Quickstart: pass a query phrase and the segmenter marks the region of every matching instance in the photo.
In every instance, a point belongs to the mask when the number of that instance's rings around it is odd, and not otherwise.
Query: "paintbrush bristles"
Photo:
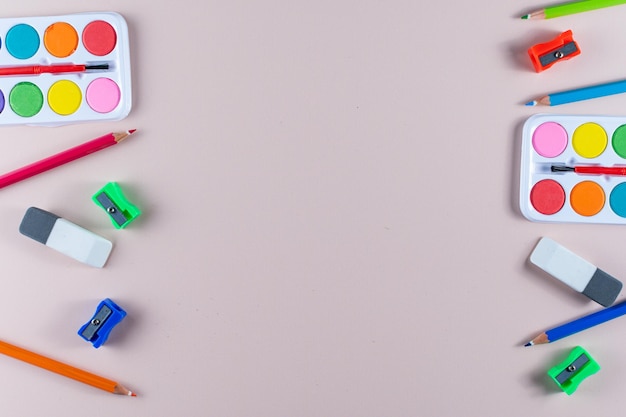
[[[556,165],[552,165],[551,168],[551,172],[571,172],[575,171],[575,168],[567,166]]]
[[[108,70],[109,68],[109,64],[105,63],[103,64],[97,64],[89,65],[85,65],[85,70]]]

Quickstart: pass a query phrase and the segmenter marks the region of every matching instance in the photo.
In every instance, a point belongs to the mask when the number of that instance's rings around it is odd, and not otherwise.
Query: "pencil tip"
[[[538,101],[535,100],[531,101],[525,104],[527,106],[534,106],[538,103],[536,102]]]
[[[130,392],[130,396],[136,397],[138,395],[136,393],[132,392]]]
[[[529,16],[528,14],[520,17],[522,18],[520,19],[526,20],[530,17]]]
[[[526,347],[533,346],[533,342],[531,341],[527,343],[524,345]]]
[[[138,129],[130,129],[132,130],[128,130],[128,134],[132,134]]]

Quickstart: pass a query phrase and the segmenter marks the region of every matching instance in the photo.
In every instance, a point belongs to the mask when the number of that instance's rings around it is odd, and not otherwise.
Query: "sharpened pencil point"
[[[536,102],[538,101],[535,100],[531,101],[525,104],[527,106],[534,106],[538,103]]]
[[[128,130],[128,134],[132,134],[138,129],[130,129],[132,130]]]
[[[524,345],[526,347],[533,346],[533,342],[531,341],[527,343]]]
[[[528,15],[521,16],[521,19],[525,20],[529,19],[530,15],[526,14]]]
[[[136,397],[138,395],[136,393],[132,392],[131,391],[130,396]]]

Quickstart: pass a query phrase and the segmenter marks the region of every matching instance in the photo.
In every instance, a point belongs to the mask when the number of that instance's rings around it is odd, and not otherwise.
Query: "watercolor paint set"
[[[537,114],[528,118],[523,126],[520,177],[520,208],[523,215],[531,221],[546,222],[594,223],[611,224],[626,224],[626,116],[596,116]]]
[[[92,12],[64,15],[0,19],[0,125],[32,125],[55,126],[81,122],[120,120],[127,116],[132,106],[131,79],[128,28],[126,21],[120,14],[113,12]]]

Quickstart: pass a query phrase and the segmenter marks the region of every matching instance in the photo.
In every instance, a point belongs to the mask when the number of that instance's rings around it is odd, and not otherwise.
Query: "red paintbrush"
[[[613,175],[620,176],[626,176],[626,167],[615,167],[593,166],[576,166],[572,167],[568,166],[552,165],[550,170],[553,172],[573,172],[581,174]]]
[[[80,64],[56,64],[54,65],[35,65],[11,67],[0,67],[0,76],[31,75],[39,75],[45,73],[57,74],[58,73],[75,73],[84,72],[90,70],[109,70],[109,64],[96,64],[92,65]]]

